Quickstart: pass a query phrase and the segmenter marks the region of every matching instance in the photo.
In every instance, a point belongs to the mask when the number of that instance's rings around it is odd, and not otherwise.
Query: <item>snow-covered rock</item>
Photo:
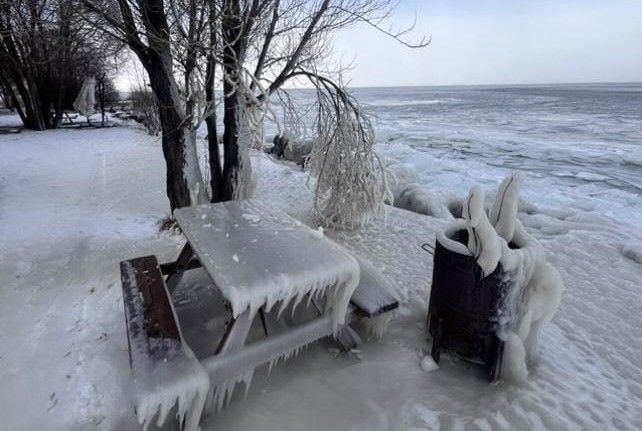
[[[452,219],[453,217],[447,206],[443,204],[440,198],[432,193],[426,188],[418,184],[410,184],[403,189],[395,199],[394,206],[421,214],[427,215],[443,219]]]
[[[642,264],[642,244],[634,241],[630,241],[623,245],[622,250],[622,255],[635,262]]]

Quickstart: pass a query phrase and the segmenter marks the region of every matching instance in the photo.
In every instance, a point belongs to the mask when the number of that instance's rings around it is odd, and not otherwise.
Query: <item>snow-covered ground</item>
[[[641,234],[596,215],[549,209],[518,214],[528,231],[544,244],[548,260],[558,267],[567,286],[557,316],[543,332],[539,359],[526,384],[489,384],[480,370],[444,355],[440,369],[427,374],[419,364],[430,346],[425,325],[432,266],[431,258],[418,247],[424,242],[431,242],[446,221],[390,207],[358,233],[329,234],[357,255],[370,261],[387,276],[403,304],[383,340],[366,344],[360,361],[351,356],[334,354],[329,340],[316,343],[299,356],[275,367],[270,374],[261,366],[246,399],[238,392],[229,408],[203,419],[204,430],[387,430],[642,429],[642,291]],[[156,222],[169,211],[164,193],[164,168],[159,141],[138,130],[123,127],[99,130],[63,130],[0,136],[0,430],[138,430],[134,413],[118,263],[122,259],[154,253],[164,262],[175,258],[183,242],[180,236],[157,232]],[[277,163],[257,152],[252,159],[260,179],[257,194],[308,223],[312,196],[305,184],[306,174],[294,165]],[[208,286],[194,282],[185,292],[207,291]]]

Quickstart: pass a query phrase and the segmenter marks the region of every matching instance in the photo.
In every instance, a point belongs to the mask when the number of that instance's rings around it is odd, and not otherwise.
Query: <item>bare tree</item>
[[[405,39],[412,27],[398,30],[383,26],[392,11],[391,2],[384,0],[375,1],[357,0],[272,0],[254,2],[248,1],[244,6],[223,14],[224,18],[230,14],[237,19],[229,25],[234,31],[229,35],[222,33],[223,48],[232,51],[223,56],[224,77],[235,75],[224,88],[226,117],[230,117],[230,124],[243,125],[243,119],[257,130],[262,128],[261,122],[267,109],[260,106],[269,104],[271,95],[285,93],[284,86],[294,81],[305,81],[316,89],[316,116],[311,127],[298,127],[299,131],[308,129],[314,133],[315,146],[312,156],[312,173],[316,179],[316,209],[322,223],[336,227],[354,227],[366,219],[366,215],[379,208],[384,200],[387,188],[383,171],[374,151],[374,133],[367,115],[341,82],[343,69],[332,64],[331,35],[338,30],[359,22],[364,22],[409,47],[417,48],[426,46],[431,41],[425,37],[414,43]],[[249,145],[232,141],[237,134],[224,137],[225,159],[227,164],[227,149],[243,150]],[[285,105],[289,118],[300,118],[295,111],[301,108],[289,100]],[[223,177],[224,183],[233,185],[236,179]],[[241,170],[244,158],[233,152],[232,157],[239,158]],[[262,134],[254,132],[253,138],[262,141]],[[234,97],[238,99],[232,103],[226,103]],[[246,101],[239,105],[238,98]]]
[[[124,42],[136,55],[148,74],[150,86],[157,100],[162,132],[162,146],[166,163],[167,181],[167,193],[172,209],[206,201],[206,191],[198,165],[195,141],[196,137],[193,119],[193,101],[191,88],[193,64],[196,60],[196,39],[202,32],[202,4],[191,0],[187,6],[182,2],[172,1],[166,3],[162,0],[83,0],[84,5],[93,13],[92,22],[115,38]],[[176,81],[177,63],[184,68],[184,89]],[[183,26],[186,18],[188,22],[188,31]]]
[[[247,149],[262,139],[263,120],[269,111],[271,96],[278,95],[289,82],[305,80],[317,88],[319,113],[335,112],[329,121],[337,121],[343,137],[348,129],[362,130],[349,138],[371,147],[373,142],[368,119],[340,82],[341,68],[332,68],[330,39],[335,31],[358,22],[365,22],[408,46],[421,47],[429,43],[425,38],[414,44],[405,40],[408,29],[396,31],[383,27],[392,9],[390,0],[81,0],[97,21],[108,24],[102,28],[112,36],[125,42],[136,54],[147,71],[152,89],[158,101],[163,134],[163,148],[167,165],[168,194],[172,209],[204,200],[205,189],[196,155],[196,129],[204,120],[208,133],[209,200],[218,201],[244,197],[251,193],[251,167]],[[341,143],[347,139],[337,139],[338,133],[328,133],[328,122],[318,122],[317,136]],[[371,162],[354,164],[371,170],[373,151],[351,152],[354,157],[367,157]],[[217,122],[216,109],[221,103],[223,112],[222,123]],[[366,193],[373,199],[378,199],[381,193],[370,190]],[[363,181],[362,186],[382,188],[371,181]],[[222,130],[222,155],[217,141]],[[363,175],[374,178],[376,173],[369,171]],[[316,170],[322,177],[327,169]]]

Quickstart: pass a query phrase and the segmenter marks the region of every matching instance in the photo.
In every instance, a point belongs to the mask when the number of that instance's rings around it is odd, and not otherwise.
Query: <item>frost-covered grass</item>
[[[325,232],[382,271],[402,300],[402,308],[381,341],[365,344],[360,362],[352,356],[330,354],[331,341],[318,342],[286,363],[276,364],[268,377],[266,366],[258,369],[246,400],[238,387],[230,406],[200,423],[204,430],[267,430],[556,429],[642,429],[642,344],[638,330],[642,325],[642,265],[635,259],[642,241],[640,234],[593,213],[574,213],[558,208],[518,213],[527,231],[542,243],[548,260],[559,269],[566,287],[557,316],[543,329],[538,360],[525,384],[489,384],[480,370],[445,355],[438,370],[424,372],[421,361],[430,347],[425,326],[432,262],[418,246],[433,239],[447,221],[390,207],[361,231],[344,234]],[[118,261],[153,253],[163,262],[175,258],[183,243],[179,234],[158,233],[157,222],[169,212],[164,192],[164,168],[159,141],[140,131],[122,127],[102,130],[27,132],[0,136],[0,380],[0,428],[11,430],[138,430],[133,404]],[[288,163],[277,163],[257,152],[252,157],[259,179],[257,194],[303,221],[309,222],[314,193],[305,186],[306,173]],[[211,287],[197,278],[183,292],[184,302]]]

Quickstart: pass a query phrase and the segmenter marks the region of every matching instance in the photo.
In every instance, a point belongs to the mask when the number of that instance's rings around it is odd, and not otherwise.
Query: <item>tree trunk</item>
[[[239,101],[238,92],[232,83],[226,79],[224,82],[224,132],[223,136],[224,154],[224,163],[222,187],[222,200],[230,200],[234,198],[234,190],[237,184],[238,179],[239,161],[238,147],[239,125],[239,115],[238,117]],[[226,65],[224,73],[237,75],[235,68],[230,68]]]
[[[237,189],[249,185],[241,183],[240,175],[244,162],[249,163],[245,156],[239,152],[239,135],[241,123],[240,112],[242,102],[240,88],[241,80],[239,64],[243,63],[247,39],[241,35],[243,24],[240,20],[239,2],[233,0],[225,1],[224,12],[221,25],[223,38],[223,72],[225,76],[223,80],[224,102],[224,131],[223,138],[224,152],[223,185],[222,200],[230,200],[240,197]],[[247,151],[246,147],[240,151]]]
[[[184,173],[185,157],[184,150],[186,137],[184,124],[175,104],[170,95],[170,82],[161,64],[152,61],[152,66],[147,68],[150,80],[150,84],[156,96],[162,132],[162,147],[166,165],[166,189],[172,212],[177,208],[190,206],[191,200],[189,189]]]
[[[212,56],[207,68],[206,83],[206,103],[210,111],[205,119],[207,130],[210,176],[211,202],[219,202],[224,200],[223,187],[223,174],[221,165],[216,120],[216,112],[214,96],[215,68],[215,63]]]
[[[196,155],[195,132],[192,128],[191,121],[187,121],[181,109],[181,103],[176,84],[173,79],[172,72],[160,56],[151,51],[149,56],[144,64],[150,79],[150,84],[157,101],[162,132],[162,145],[167,171],[167,192],[172,212],[177,208],[207,202],[206,192],[201,176]]]
[[[209,20],[210,44],[207,65],[205,87],[206,107],[209,111],[205,119],[207,129],[210,177],[210,184],[211,194],[210,199],[212,203],[223,201],[223,175],[221,163],[216,122],[215,85],[216,79],[216,63],[215,52],[217,48],[217,26],[215,2],[211,1],[209,7]]]

